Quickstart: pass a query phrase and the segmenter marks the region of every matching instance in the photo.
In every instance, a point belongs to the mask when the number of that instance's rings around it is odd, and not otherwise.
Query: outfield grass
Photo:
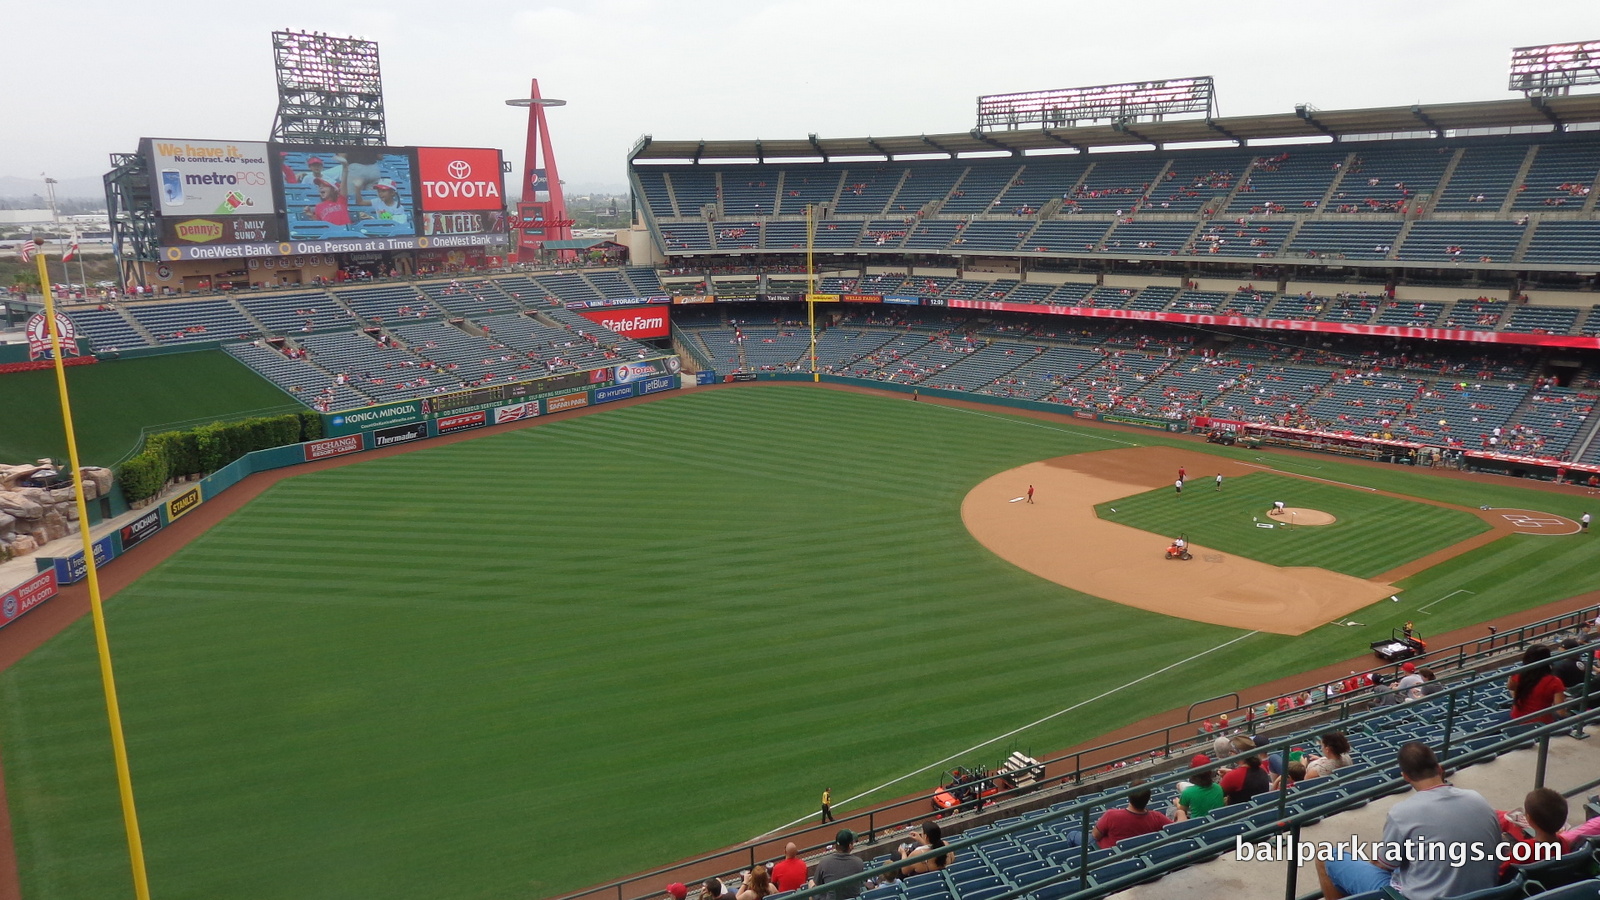
[[[103,362],[66,369],[81,459],[88,465],[111,465],[137,446],[142,428],[172,423],[236,419],[265,410],[284,411],[304,408],[285,393],[219,349]],[[65,459],[67,454],[55,376],[51,369],[0,375],[0,396],[4,397],[4,427],[0,427],[0,463],[20,463],[46,456]]]
[[[1241,632],[1109,604],[1032,576],[988,554],[960,525],[959,502],[984,477],[1037,459],[1163,439],[790,385],[700,392],[288,479],[127,589],[107,606],[153,887],[161,898],[381,896],[395,900],[550,895],[738,841],[813,812],[823,786],[844,799],[1076,703],[1084,707],[958,762],[993,763],[1014,748],[1042,754],[1160,711],[1360,653],[1374,634],[1414,617],[1427,634],[1600,587],[1591,547],[1581,538],[1510,537],[1407,581],[1406,601],[1361,610],[1369,629],[1323,628],[1298,638]],[[127,895],[128,876],[90,630],[82,621],[0,676],[0,730],[25,896],[35,900]],[[1318,475],[1436,496],[1455,489],[1415,472],[1329,464]],[[1536,494],[1510,484],[1472,487],[1482,502],[1576,514],[1580,499]],[[938,776],[928,771],[872,796],[874,800],[931,788]],[[1418,605],[1465,586],[1475,591],[1418,615]],[[1123,690],[1133,679],[1207,653]]]
[[[1470,513],[1277,474],[1257,473],[1226,480],[1223,491],[1215,491],[1211,479],[1195,478],[1180,497],[1168,487],[1097,505],[1098,517],[1168,537],[1184,533],[1194,543],[1279,566],[1315,566],[1363,578],[1369,578],[1488,530],[1490,526]],[[1285,500],[1288,506],[1315,509],[1335,515],[1337,521],[1327,526],[1295,527],[1267,515],[1275,500]],[[1260,528],[1261,523],[1274,524],[1273,528]]]

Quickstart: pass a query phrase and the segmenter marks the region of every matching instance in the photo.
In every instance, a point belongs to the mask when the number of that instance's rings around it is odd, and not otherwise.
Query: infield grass
[[[107,608],[153,887],[161,898],[495,898],[548,896],[740,841],[814,812],[823,786],[841,801],[946,758],[990,765],[1014,748],[1043,754],[1151,714],[1351,656],[1434,598],[1471,586],[1421,619],[1429,634],[1600,587],[1591,546],[1579,538],[1510,537],[1407,581],[1407,601],[1360,610],[1366,629],[1324,627],[1298,638],[1242,632],[1118,606],[1059,587],[996,559],[963,530],[958,509],[967,490],[994,473],[1043,458],[1163,439],[788,384],[694,393],[287,479],[119,594]],[[90,629],[82,620],[0,676],[5,774],[26,898],[126,897],[129,883]],[[1329,464],[1319,475],[1438,495],[1447,483],[1414,472]],[[1538,494],[1507,484],[1473,488],[1485,502],[1575,514],[1580,499]],[[962,750],[1079,702],[1083,708],[981,751]],[[872,800],[929,790],[938,778],[932,770],[870,795]]]
[[[305,409],[282,391],[219,349],[103,362],[66,368],[81,460],[87,465],[111,466],[138,445],[142,429],[170,423],[200,424],[255,415]],[[46,456],[64,460],[67,454],[55,374],[50,369],[0,375],[0,463],[22,464]]]
[[[1181,496],[1168,489],[1150,491],[1096,506],[1098,517],[1168,537],[1184,534],[1194,543],[1279,566],[1314,566],[1367,579],[1489,530],[1489,526],[1472,513],[1278,474],[1256,473],[1226,480],[1222,491],[1216,491],[1210,478],[1194,478]],[[1325,526],[1295,526],[1289,516],[1278,518],[1267,515],[1275,500],[1285,500],[1288,506],[1320,510],[1335,516],[1337,521]]]

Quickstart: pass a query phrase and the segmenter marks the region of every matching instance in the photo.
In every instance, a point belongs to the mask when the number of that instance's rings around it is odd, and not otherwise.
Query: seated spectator
[[[1220,784],[1228,805],[1243,803],[1271,788],[1271,777],[1263,765],[1260,757],[1253,754],[1245,757],[1241,763],[1224,774]],[[1253,750],[1256,743],[1248,736],[1240,735],[1232,740],[1232,750],[1235,754]]]
[[[1436,673],[1430,668],[1424,667],[1417,671],[1424,679],[1424,683],[1417,688],[1424,697],[1438,693],[1444,689],[1444,684],[1438,681]]]
[[[1180,790],[1176,804],[1176,822],[1202,816],[1225,805],[1226,800],[1220,785],[1216,784],[1214,772],[1209,768],[1210,760],[1203,754],[1197,754],[1191,762],[1190,784]]]
[[[924,823],[917,832],[913,834],[914,844],[903,844],[899,849],[899,859],[905,859],[938,849],[945,846],[940,827],[936,822],[929,821]],[[955,855],[953,851],[901,867],[900,874],[904,877],[943,869],[953,862]]]
[[[1390,808],[1383,831],[1382,844],[1372,861],[1346,858],[1342,851],[1336,859],[1316,862],[1318,878],[1325,900],[1339,900],[1348,896],[1392,887],[1408,900],[1439,900],[1494,886],[1498,867],[1494,849],[1503,841],[1495,811],[1478,793],[1448,784],[1431,748],[1419,742],[1409,742],[1397,754],[1401,775],[1411,786],[1414,794]],[[1407,842],[1446,849],[1443,845],[1458,844],[1469,847],[1468,859],[1459,865],[1452,864],[1449,853],[1406,853],[1400,848]]]
[[[1580,687],[1583,681],[1583,675],[1581,657],[1576,655],[1560,660],[1552,665],[1552,673],[1561,679],[1565,688],[1569,690]],[[1558,648],[1563,651],[1574,649],[1583,645],[1584,641],[1580,638],[1573,637],[1562,641]]]
[[[1534,724],[1548,724],[1554,721],[1557,713],[1548,711],[1542,715],[1535,715],[1565,701],[1565,686],[1559,677],[1554,674],[1548,661],[1551,655],[1550,647],[1542,644],[1534,644],[1527,648],[1522,658],[1522,665],[1533,667],[1511,675],[1507,684],[1513,698],[1510,716],[1513,720],[1532,715],[1530,722]]]
[[[1150,788],[1142,788],[1129,795],[1127,807],[1107,810],[1094,825],[1091,834],[1100,849],[1106,849],[1114,846],[1120,840],[1154,832],[1171,823],[1171,819],[1159,812],[1146,809],[1152,796]]]
[[[713,877],[703,882],[701,900],[735,900],[736,894],[731,891],[725,891],[723,883],[720,879]]]
[[[818,861],[812,874],[810,886],[815,887],[834,882],[861,873],[865,868],[865,863],[850,852],[855,839],[855,833],[847,828],[837,831],[834,851]],[[851,900],[861,893],[862,883],[857,881],[830,892],[818,895],[819,900]]]
[[[772,881],[778,892],[788,892],[800,889],[807,882],[808,870],[806,862],[799,855],[798,846],[792,841],[786,844],[784,859],[774,864],[771,870]]]
[[[760,900],[778,891],[770,882],[765,865],[758,864],[752,867],[745,879],[742,887],[736,896],[737,900]]]
[[[1514,843],[1527,844],[1553,843],[1559,846],[1556,856],[1568,854],[1582,841],[1570,838],[1560,830],[1565,826],[1569,808],[1567,800],[1560,793],[1549,788],[1538,788],[1528,793],[1520,810],[1500,811],[1496,813],[1501,832]],[[1498,876],[1501,883],[1507,883],[1514,875],[1514,862],[1508,859],[1500,865]],[[1554,857],[1531,854],[1524,858],[1531,861]]]
[[[1353,761],[1350,755],[1351,747],[1347,737],[1341,732],[1328,732],[1321,736],[1321,754],[1313,756],[1306,767],[1306,779],[1328,776],[1339,769],[1352,765]]]

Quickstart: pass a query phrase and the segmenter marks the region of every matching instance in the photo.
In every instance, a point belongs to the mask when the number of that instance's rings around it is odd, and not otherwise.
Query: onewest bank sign
[[[1152,321],[1206,326],[1330,333],[1414,339],[1591,349],[1600,348],[1600,337],[1518,333],[1440,328],[1383,326],[1347,323],[1204,314],[1166,312],[954,299],[945,300],[947,307],[1009,312]]]

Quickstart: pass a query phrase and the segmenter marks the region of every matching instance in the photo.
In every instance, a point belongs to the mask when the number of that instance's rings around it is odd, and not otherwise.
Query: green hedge
[[[317,439],[322,436],[322,418],[314,413],[298,413],[228,422],[217,422],[187,431],[158,433],[147,438],[144,449],[121,465],[117,476],[125,496],[130,503],[156,496],[169,479],[213,473],[250,452]]]

